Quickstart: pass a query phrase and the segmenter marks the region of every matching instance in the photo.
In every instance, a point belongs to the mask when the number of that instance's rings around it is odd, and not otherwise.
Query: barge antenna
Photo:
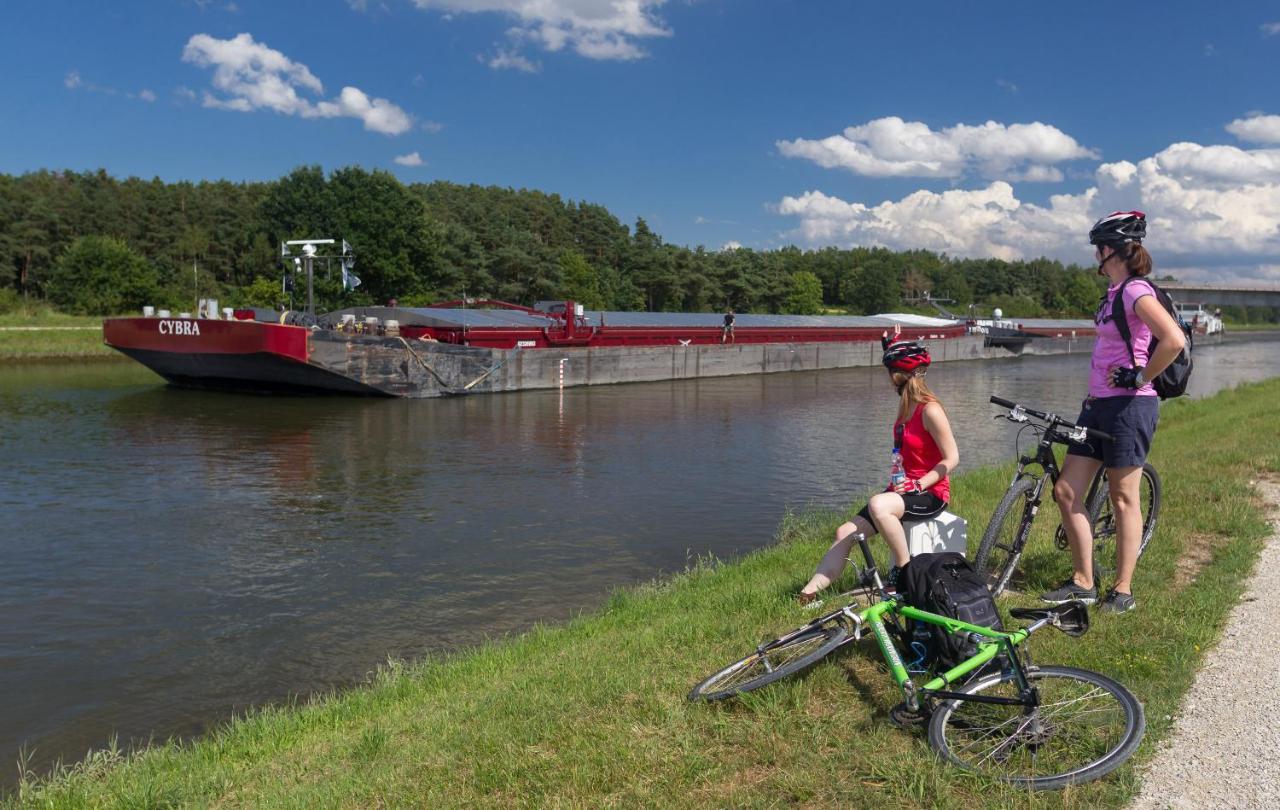
[[[312,239],[308,240],[292,240],[285,242],[281,252],[286,256],[290,255],[287,246],[296,245],[302,246],[302,262],[307,276],[307,307],[306,314],[314,318],[315,314],[313,283],[313,265],[316,254],[316,245],[330,245],[335,244],[335,239]]]

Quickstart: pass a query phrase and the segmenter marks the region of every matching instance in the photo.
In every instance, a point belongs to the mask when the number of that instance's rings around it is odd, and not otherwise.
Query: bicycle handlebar
[[[1072,429],[1077,429],[1081,427],[1054,414],[1038,411],[1000,397],[993,395],[989,398],[991,403],[1013,410],[1019,408],[1025,413],[1049,423],[1051,427],[1060,426]],[[1114,438],[1109,434],[1095,428],[1084,428],[1088,435],[1101,440],[1110,441]]]

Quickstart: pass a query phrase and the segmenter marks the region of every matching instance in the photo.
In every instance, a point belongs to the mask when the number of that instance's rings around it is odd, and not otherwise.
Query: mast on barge
[[[319,258],[339,258],[341,263],[343,286],[344,290],[353,289],[362,282],[351,271],[356,261],[350,245],[343,239],[341,253],[337,256],[322,255],[317,253],[317,245],[334,245],[337,239],[319,239],[288,240],[281,243],[281,261],[293,259],[295,270],[305,270],[307,282],[307,301],[306,314],[314,320],[315,314],[313,281],[314,275],[314,259]],[[301,247],[300,256],[294,256],[290,249],[291,245]]]

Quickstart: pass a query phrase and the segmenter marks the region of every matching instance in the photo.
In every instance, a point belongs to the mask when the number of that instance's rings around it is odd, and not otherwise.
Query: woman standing
[[[1184,333],[1160,303],[1151,284],[1143,279],[1152,272],[1152,258],[1141,243],[1146,235],[1145,215],[1140,211],[1115,212],[1097,221],[1089,233],[1100,273],[1111,282],[1096,315],[1097,336],[1092,356],[1089,387],[1077,424],[1109,433],[1114,439],[1070,445],[1054,494],[1072,550],[1074,573],[1060,587],[1041,595],[1042,600],[1054,604],[1076,599],[1089,603],[1097,602],[1097,584],[1093,580],[1093,533],[1085,508],[1086,492],[1099,467],[1105,467],[1116,520],[1117,538],[1116,580],[1100,605],[1103,612],[1122,613],[1136,608],[1131,583],[1141,542],[1142,522],[1139,491],[1142,472],[1158,422],[1158,397],[1150,381],[1172,363],[1184,346]],[[1112,316],[1115,299],[1122,289],[1123,312],[1132,338],[1132,354]],[[1148,351],[1153,337],[1160,341],[1154,354]]]
[[[797,596],[800,605],[816,601],[818,592],[827,587],[841,575],[858,534],[868,537],[878,532],[884,535],[894,561],[886,585],[895,588],[898,572],[910,559],[902,519],[923,520],[937,516],[946,508],[950,494],[949,474],[958,465],[959,455],[945,410],[923,380],[932,359],[924,345],[910,341],[890,341],[887,334],[882,337],[883,361],[899,397],[899,410],[894,426],[894,467],[889,488],[872,497],[854,518],[838,527],[834,541],[811,579]]]

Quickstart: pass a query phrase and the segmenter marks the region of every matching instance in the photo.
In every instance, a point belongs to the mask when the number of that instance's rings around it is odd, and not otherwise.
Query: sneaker
[[[1113,589],[1109,590],[1099,607],[1100,610],[1105,613],[1124,613],[1136,609],[1136,601],[1131,594],[1123,593]]]
[[[1043,593],[1040,597],[1041,601],[1051,604],[1060,604],[1070,601],[1077,600],[1087,604],[1094,604],[1097,600],[1097,587],[1085,588],[1075,582],[1073,577],[1069,577],[1056,589]]]

